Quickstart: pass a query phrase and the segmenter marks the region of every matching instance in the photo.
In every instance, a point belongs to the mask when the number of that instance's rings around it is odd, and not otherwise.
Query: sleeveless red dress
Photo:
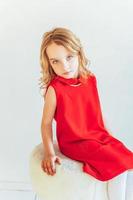
[[[65,155],[71,159],[79,161],[83,163],[83,172],[85,172],[97,179],[101,181],[105,181],[109,180],[123,172],[129,169],[133,169],[133,153],[120,141],[111,135],[105,127],[102,115],[100,103],[99,96],[97,88],[97,83],[96,76],[93,74],[86,79],[80,78],[65,78],[58,75],[48,84],[54,88],[56,95],[57,105],[55,113],[54,118],[56,122],[56,134],[59,147],[60,151]]]

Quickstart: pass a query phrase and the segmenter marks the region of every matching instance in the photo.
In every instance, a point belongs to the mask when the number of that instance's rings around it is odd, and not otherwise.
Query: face
[[[46,51],[50,64],[55,73],[60,76],[67,78],[74,78],[78,77],[78,73],[79,65],[78,55],[70,52],[64,46],[55,44],[54,42],[47,47]]]

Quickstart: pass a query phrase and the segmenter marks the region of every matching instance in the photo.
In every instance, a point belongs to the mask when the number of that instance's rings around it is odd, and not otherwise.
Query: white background
[[[76,0],[56,0],[20,1],[14,0],[10,1],[0,0],[0,103],[0,177],[1,187],[13,187],[12,184],[18,185],[23,188],[27,188],[27,186],[30,182],[28,169],[29,165],[29,154],[37,144],[41,143],[41,134],[40,129],[43,101],[39,90],[40,66],[39,61],[40,47],[43,33],[59,26],[65,27],[71,29],[80,39],[84,47],[87,56],[91,61],[90,69],[94,72],[97,78],[98,86],[102,109],[106,124],[112,134],[124,142],[128,148],[133,149],[133,125],[132,121],[133,117],[133,86],[133,58],[132,54],[133,50],[133,0],[114,0],[110,1],[106,0],[96,1],[84,0],[80,1]]]

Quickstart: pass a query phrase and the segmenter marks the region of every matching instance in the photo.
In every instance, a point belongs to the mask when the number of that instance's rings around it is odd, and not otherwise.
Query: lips
[[[72,71],[67,72],[63,73],[64,74],[68,74]]]

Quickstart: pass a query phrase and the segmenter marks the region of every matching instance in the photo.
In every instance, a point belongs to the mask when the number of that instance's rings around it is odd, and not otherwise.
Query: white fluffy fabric
[[[62,154],[59,149],[56,141],[54,141],[54,148],[57,156],[58,155],[61,159],[61,165],[60,165],[56,163],[56,173],[54,176],[48,175],[42,170],[41,165],[41,161],[44,157],[44,153],[43,144],[41,143],[35,147],[31,153],[30,157],[29,168],[29,172],[31,180],[32,187],[33,189],[41,200],[107,200],[107,194],[106,189],[107,185],[106,181],[104,182],[98,180],[86,173],[82,171],[82,163],[71,159]],[[133,173],[132,173],[127,185],[127,200],[133,200]]]

